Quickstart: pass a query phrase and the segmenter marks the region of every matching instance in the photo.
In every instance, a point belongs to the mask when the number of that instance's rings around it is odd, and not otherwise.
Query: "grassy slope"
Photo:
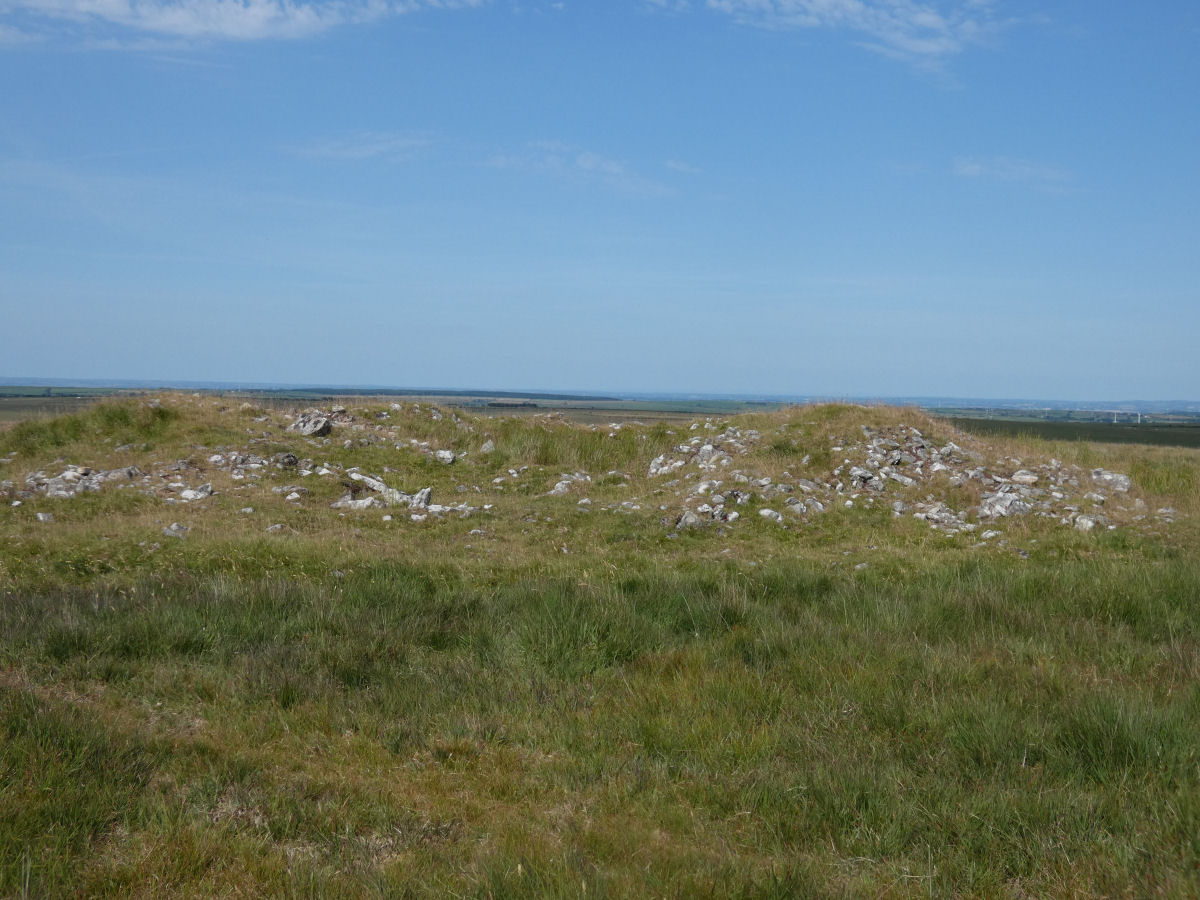
[[[124,490],[0,510],[0,894],[261,895],[265,894],[535,896],[930,896],[1194,895],[1200,888],[1200,668],[1199,453],[1183,450],[1009,441],[974,445],[991,455],[1047,456],[1131,473],[1150,508],[1172,504],[1181,514],[1174,526],[1086,535],[1035,521],[1005,522],[1006,547],[981,547],[873,509],[836,510],[810,525],[782,529],[748,512],[736,526],[669,537],[658,508],[673,492],[643,477],[650,459],[687,435],[666,427],[597,432],[537,420],[456,422],[409,410],[390,419],[405,435],[472,453],[450,468],[391,443],[315,446],[215,401],[168,398],[158,411],[134,401],[0,432],[1,479],[66,462],[144,467],[261,440],[255,452],[285,450],[382,473],[406,491],[432,484],[436,499],[494,503],[491,513],[437,523],[383,522],[379,511],[339,515],[327,507],[339,488],[312,483],[313,497],[300,507],[205,472],[220,493],[202,505],[177,507]],[[770,438],[741,467],[776,476],[828,470],[830,437],[902,420],[945,438],[948,428],[910,411],[825,407],[740,419]],[[583,468],[597,480],[565,497],[541,497],[561,473]],[[631,515],[580,510],[585,492],[595,505],[636,497],[644,509]],[[163,538],[161,526],[177,519],[193,528],[185,541]],[[521,464],[531,469],[499,488],[490,479]],[[491,435],[496,454],[473,453]]]

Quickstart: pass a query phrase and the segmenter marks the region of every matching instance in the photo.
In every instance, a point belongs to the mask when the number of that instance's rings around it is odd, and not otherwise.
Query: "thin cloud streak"
[[[45,21],[64,21],[87,25],[107,25],[136,32],[190,39],[246,41],[292,39],[308,37],[341,25],[363,23],[428,9],[449,9],[481,6],[488,0],[173,0],[7,0],[0,0],[0,15],[14,13]]]
[[[492,168],[518,170],[599,183],[624,193],[658,196],[664,196],[673,193],[667,186],[632,171],[626,162],[561,142],[553,141],[530,142],[522,151],[495,153],[484,164]]]
[[[1060,168],[1028,160],[1001,156],[983,158],[975,157],[964,157],[953,160],[952,173],[957,177],[1012,182],[1021,182],[1035,184],[1045,187],[1060,187],[1070,180],[1070,173]]]
[[[984,43],[1015,21],[998,18],[992,0],[959,0],[931,2],[912,0],[707,0],[707,8],[729,15],[741,23],[768,28],[821,28],[842,29],[864,36],[863,46],[887,56],[917,64],[936,66],[973,45]]]
[[[15,46],[37,42],[40,38],[35,35],[29,34],[19,29],[0,24],[0,47],[5,46]]]
[[[407,161],[432,145],[434,141],[427,135],[378,132],[361,132],[344,138],[324,140],[296,148],[295,153],[300,156],[318,159],[353,161],[363,161],[371,159],[381,159],[389,161]]]

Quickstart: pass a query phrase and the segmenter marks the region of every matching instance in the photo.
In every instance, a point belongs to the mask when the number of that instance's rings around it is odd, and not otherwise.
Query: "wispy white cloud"
[[[190,39],[233,40],[292,39],[306,37],[340,25],[365,22],[424,9],[482,6],[488,0],[0,0],[0,14],[19,14],[31,20],[63,21],[87,25],[107,25],[134,32]]]
[[[663,195],[671,193],[666,186],[634,171],[627,162],[562,142],[543,141],[530,143],[516,151],[507,151],[494,154],[486,161],[486,165],[495,168],[530,171],[560,177],[595,182],[622,192],[649,195]]]
[[[367,131],[339,138],[322,140],[296,147],[295,151],[298,155],[312,158],[336,160],[357,161],[376,159],[399,161],[410,159],[434,143],[433,139],[426,135]]]
[[[29,34],[19,29],[0,23],[0,46],[13,46],[35,42],[38,40],[37,36]]]
[[[1001,156],[993,157],[963,157],[953,160],[952,171],[958,177],[1013,182],[1023,182],[1037,185],[1044,188],[1062,188],[1070,179],[1070,173],[1058,167],[1023,159]]]
[[[706,0],[707,7],[731,16],[740,22],[770,28],[825,28],[840,29],[856,34],[864,46],[891,57],[927,66],[936,66],[970,46],[984,42],[1015,21],[998,16],[993,0]]]
[[[702,170],[695,166],[680,160],[671,159],[665,162],[665,166],[672,171],[683,174],[690,175],[697,175],[702,174]]]

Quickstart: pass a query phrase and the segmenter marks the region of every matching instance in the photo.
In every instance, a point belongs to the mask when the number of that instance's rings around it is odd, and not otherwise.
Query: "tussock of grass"
[[[94,450],[98,445],[109,444],[116,446],[129,443],[149,443],[161,438],[181,417],[177,410],[163,405],[125,401],[102,401],[79,413],[42,420],[21,422],[8,429],[0,430],[0,455],[16,453],[26,456],[35,456],[50,450],[59,451],[72,446],[85,446]]]

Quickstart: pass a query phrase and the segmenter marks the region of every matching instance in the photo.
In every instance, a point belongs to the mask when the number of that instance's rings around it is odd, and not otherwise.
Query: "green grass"
[[[179,417],[178,412],[167,407],[108,400],[97,403],[80,412],[47,419],[20,422],[8,429],[0,432],[0,455],[14,453],[31,456],[79,445],[92,447],[101,442],[118,444],[151,442],[161,437]]]
[[[494,502],[492,513],[420,525],[328,510],[336,485],[305,507],[226,483],[206,506],[185,509],[115,492],[0,511],[5,547],[0,588],[0,896],[263,895],[536,897],[1049,896],[1195,896],[1200,881],[1200,554],[1195,553],[1196,457],[1185,451],[1086,446],[1089,463],[1132,473],[1144,497],[1181,510],[1174,529],[1083,534],[1047,522],[1003,523],[1008,547],[976,547],[973,536],[944,537],[886,510],[845,509],[788,530],[760,520],[751,503],[737,528],[670,535],[659,519],[674,490],[644,476],[649,460],[689,434],[667,426],[594,431],[541,420],[463,422],[393,412],[403,434],[469,452],[449,467],[386,441],[315,446],[274,429],[264,445],[383,472],[400,488],[429,483],[437,496]],[[28,432],[22,452],[33,467],[136,434],[156,460],[194,456],[265,430],[245,413],[168,400],[163,420],[134,408]],[[910,413],[845,407],[746,419],[767,437],[744,465],[775,474],[828,453],[832,438]],[[570,497],[541,497],[562,472],[582,469],[595,479]],[[583,512],[575,501],[586,494],[598,505],[638,496],[640,513]],[[162,538],[160,524],[178,518],[194,525],[186,541]],[[994,453],[1059,454],[1059,445],[998,446]],[[522,484],[490,488],[491,477],[522,465]],[[273,520],[290,524],[285,536],[262,533]],[[491,457],[477,454],[486,435],[497,445]],[[54,529],[32,516],[53,507]],[[247,496],[259,511],[238,516]]]

